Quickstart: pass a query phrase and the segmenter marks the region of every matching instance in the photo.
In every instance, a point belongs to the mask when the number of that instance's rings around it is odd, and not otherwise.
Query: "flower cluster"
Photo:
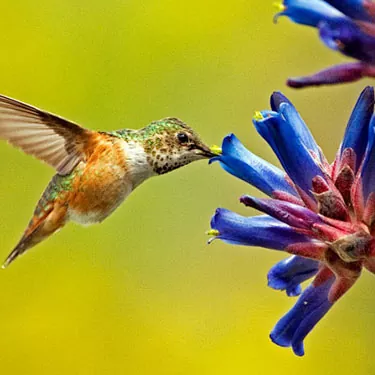
[[[276,325],[271,334],[272,341],[281,346],[292,347],[296,355],[304,355],[303,339],[333,305],[357,280],[363,268],[375,273],[375,143],[374,88],[367,87],[358,99],[347,126],[343,140],[333,164],[329,164],[299,114],[289,100],[277,91],[271,97],[271,111],[256,112],[253,121],[256,129],[276,154],[285,172],[268,163],[246,149],[234,135],[228,135],[223,141],[221,154],[210,161],[219,161],[224,170],[256,187],[271,198],[257,198],[245,195],[239,200],[247,206],[252,207],[266,214],[253,217],[244,217],[228,210],[219,208],[212,218],[210,235],[232,244],[263,247],[286,252],[292,256],[275,265],[268,273],[268,286],[278,290],[285,290],[288,296],[300,296],[296,304]],[[313,277],[312,283],[302,292],[300,284]]]
[[[355,62],[340,64],[321,71],[310,76],[287,79],[288,86],[298,88],[328,84],[352,82],[364,77],[375,77],[375,3],[371,0],[285,0],[277,6],[281,11],[275,15],[275,21],[281,16],[286,16],[296,23],[318,28],[320,38],[326,46],[345,55],[358,60]]]

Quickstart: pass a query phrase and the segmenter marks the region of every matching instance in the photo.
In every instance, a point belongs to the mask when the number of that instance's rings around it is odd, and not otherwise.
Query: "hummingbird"
[[[139,130],[125,129],[110,131],[95,131],[83,128],[77,124],[48,112],[0,94],[0,138],[30,154],[53,167],[57,172],[49,183],[37,204],[32,217],[20,240],[3,264],[4,269],[19,256],[63,227],[67,222],[72,221],[82,225],[88,225],[101,222],[115,210],[135,188],[150,177],[164,174],[197,160],[211,158],[217,154],[204,144],[194,130],[178,118],[169,117],[153,122]]]

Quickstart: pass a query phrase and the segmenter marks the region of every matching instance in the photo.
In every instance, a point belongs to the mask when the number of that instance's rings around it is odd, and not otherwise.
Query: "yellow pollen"
[[[206,234],[211,236],[215,236],[215,237],[221,234],[220,233],[218,230],[210,229],[212,230],[207,231]]]
[[[221,147],[220,147],[216,145],[212,145],[210,148],[210,151],[215,154],[217,155],[221,155],[222,154],[222,150]]]
[[[281,2],[275,2],[274,1],[273,6],[278,12],[284,12],[286,10],[286,6]]]
[[[254,114],[253,119],[257,121],[260,121],[264,119],[264,117],[261,112],[257,111]]]

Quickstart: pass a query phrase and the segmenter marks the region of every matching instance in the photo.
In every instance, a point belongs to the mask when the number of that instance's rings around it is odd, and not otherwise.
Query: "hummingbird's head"
[[[157,174],[163,174],[178,168],[191,162],[197,160],[210,158],[216,155],[201,140],[197,133],[183,122],[176,118],[167,118],[153,122],[147,127],[149,131],[149,135],[145,141],[144,148],[148,155],[148,162]]]

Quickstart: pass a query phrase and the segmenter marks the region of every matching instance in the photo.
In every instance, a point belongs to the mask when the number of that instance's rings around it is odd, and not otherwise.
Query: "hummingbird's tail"
[[[54,192],[57,174],[52,180],[44,192],[35,209],[34,214],[20,241],[6,259],[2,267],[5,268],[11,263],[20,255],[37,244],[45,239],[64,226],[66,222],[67,210],[68,208],[66,202],[54,196]]]

